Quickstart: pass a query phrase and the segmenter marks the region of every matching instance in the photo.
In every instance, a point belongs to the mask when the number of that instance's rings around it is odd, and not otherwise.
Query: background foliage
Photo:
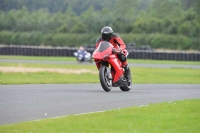
[[[134,42],[138,45],[149,45],[154,48],[181,49],[187,50],[190,49],[200,50],[200,17],[199,13],[200,1],[198,0],[128,0],[124,1],[120,0],[72,0],[14,0],[1,0],[0,9],[0,43],[6,44],[41,45],[64,46],[94,45],[96,40],[100,34],[101,28],[107,25],[111,26],[115,32],[119,34],[124,40],[126,44]]]

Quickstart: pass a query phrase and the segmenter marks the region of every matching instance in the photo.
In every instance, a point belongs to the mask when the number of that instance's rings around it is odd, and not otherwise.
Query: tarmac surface
[[[165,102],[172,102],[178,100],[200,98],[200,84],[133,84],[132,89],[128,92],[123,92],[118,88],[114,88],[109,92],[105,92],[102,88],[100,84],[42,84],[44,85],[39,84],[37,85],[0,85],[0,125],[16,123],[25,121],[38,120],[46,118],[60,117],[74,114],[78,114],[94,112],[116,109],[134,106],[140,106],[147,105],[152,103]]]

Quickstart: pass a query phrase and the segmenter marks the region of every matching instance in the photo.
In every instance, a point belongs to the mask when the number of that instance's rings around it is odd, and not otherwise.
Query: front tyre
[[[105,66],[101,66],[99,70],[99,77],[102,88],[107,92],[109,92],[112,88],[112,79],[109,78],[110,71],[107,71],[107,67]]]

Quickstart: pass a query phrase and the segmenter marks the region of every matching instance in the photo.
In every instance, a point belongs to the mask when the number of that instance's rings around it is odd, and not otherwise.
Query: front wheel
[[[99,77],[102,88],[107,92],[109,92],[112,88],[112,80],[113,79],[109,78],[110,73],[111,75],[110,71],[108,71],[109,68],[105,66],[101,66],[99,70]]]

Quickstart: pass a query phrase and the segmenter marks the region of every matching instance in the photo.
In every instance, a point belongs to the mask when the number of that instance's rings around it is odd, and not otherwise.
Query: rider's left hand
[[[113,48],[112,51],[114,53],[121,53],[121,49],[119,48]]]

